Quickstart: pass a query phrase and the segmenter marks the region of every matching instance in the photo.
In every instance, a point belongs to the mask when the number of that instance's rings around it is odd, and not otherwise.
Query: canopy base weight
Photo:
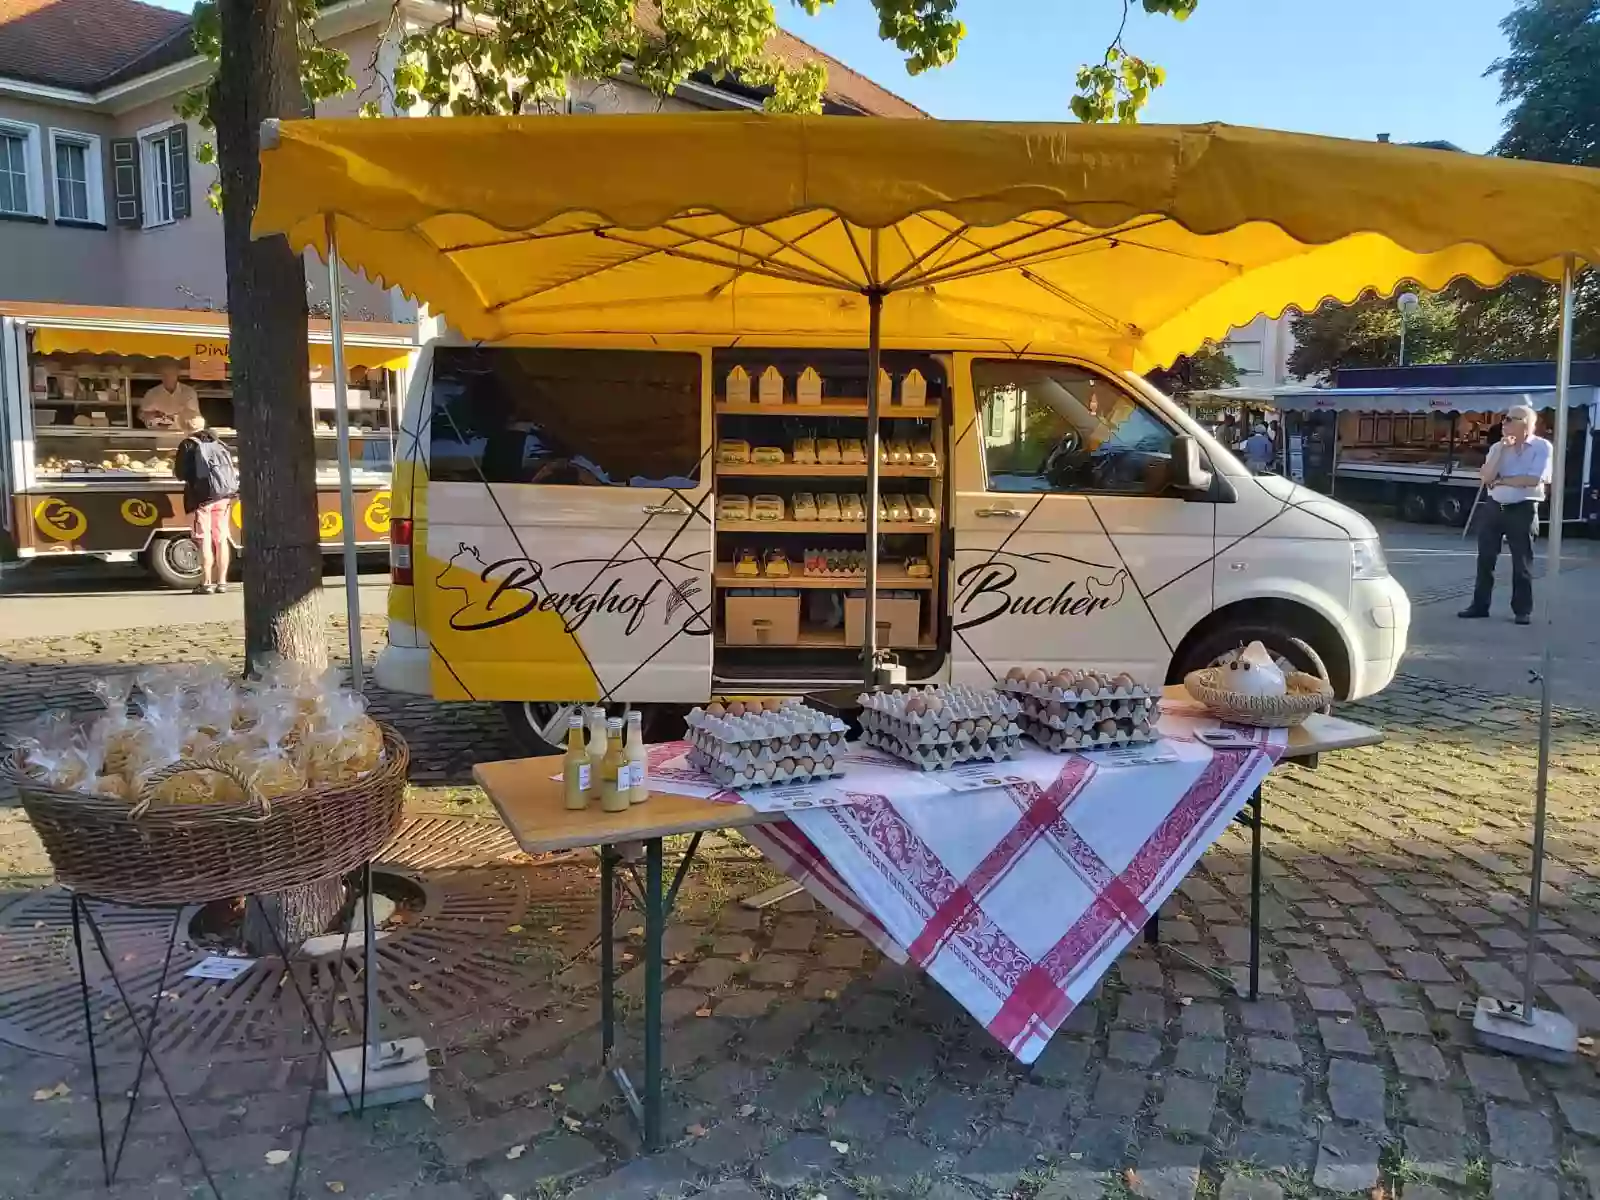
[[[1481,997],[1475,1006],[1464,1006],[1461,1015],[1472,1019],[1474,1031],[1480,1044],[1512,1054],[1562,1063],[1575,1059],[1579,1047],[1576,1026],[1565,1015],[1538,1008],[1531,1009],[1531,1021],[1525,1020],[1525,1008],[1521,1003],[1499,1001],[1489,997]]]
[[[366,1074],[363,1088],[362,1072],[364,1047],[359,1045],[335,1051],[330,1056],[327,1072],[327,1095],[332,1111],[341,1112],[393,1105],[423,1098],[429,1091],[429,1065],[426,1046],[421,1037],[384,1041],[366,1052]]]

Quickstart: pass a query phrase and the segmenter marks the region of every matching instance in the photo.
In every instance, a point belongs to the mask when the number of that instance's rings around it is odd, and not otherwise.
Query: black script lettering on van
[[[1098,568],[1058,556],[1039,557],[1016,556],[1033,565],[1033,580],[1019,585],[1019,568],[1013,561],[987,560],[962,569],[957,575],[954,608],[954,629],[962,630],[976,627],[1005,616],[1081,619],[1113,607],[1124,598],[1127,570],[1118,568]],[[1038,589],[1039,580],[1048,578],[1052,584],[1071,568],[1077,568],[1081,577],[1063,579],[1053,592]],[[1109,581],[1083,571],[1084,567],[1113,571]]]
[[[554,564],[552,570],[574,567],[594,572],[591,584],[577,590],[555,591],[545,586],[546,570],[539,562],[525,557],[510,557],[485,564],[476,548],[462,544],[440,579],[441,590],[461,593],[463,603],[448,617],[451,628],[463,632],[479,631],[511,623],[534,611],[554,613],[560,617],[566,632],[575,633],[596,614],[626,617],[623,633],[629,637],[638,631],[651,607],[664,600],[665,620],[670,620],[674,611],[687,602],[695,588],[689,583],[672,584],[656,563],[654,577],[643,590],[627,590],[613,572],[602,587],[600,578],[633,562],[610,563],[581,560]],[[492,589],[486,597],[446,578],[452,568],[469,572]]]

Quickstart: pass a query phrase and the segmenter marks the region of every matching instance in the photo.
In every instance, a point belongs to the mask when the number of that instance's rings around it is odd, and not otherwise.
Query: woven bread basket
[[[369,861],[392,838],[400,823],[409,763],[408,746],[395,730],[384,725],[381,765],[354,782],[307,789],[266,800],[225,762],[202,760],[176,762],[151,777],[137,803],[50,787],[22,771],[14,755],[0,760],[0,775],[18,789],[25,810],[46,849],[60,883],[89,896],[132,905],[194,904],[244,895],[273,893],[349,871]],[[231,777],[245,793],[243,804],[155,805],[146,798],[156,782],[193,771],[211,771]]]
[[[1287,728],[1300,725],[1313,713],[1330,711],[1334,695],[1327,669],[1321,657],[1311,645],[1300,639],[1291,637],[1287,641],[1318,669],[1316,675],[1297,670],[1280,658],[1279,662],[1284,668],[1287,690],[1282,697],[1251,696],[1223,687],[1228,670],[1224,664],[1191,671],[1185,677],[1185,685],[1191,697],[1205,705],[1211,714],[1231,723],[1258,727]]]

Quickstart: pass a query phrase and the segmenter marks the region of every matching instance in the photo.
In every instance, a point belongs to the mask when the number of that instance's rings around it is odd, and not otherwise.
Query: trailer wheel
[[[165,587],[180,590],[191,590],[202,580],[202,567],[200,547],[193,537],[185,532],[156,538],[144,556],[144,565]]]
[[[1420,490],[1409,489],[1401,493],[1398,506],[1400,519],[1417,524],[1430,522],[1432,512],[1427,495]]]
[[[1435,501],[1434,510],[1436,519],[1442,524],[1459,527],[1465,524],[1470,510],[1470,503],[1454,488],[1441,488]]]

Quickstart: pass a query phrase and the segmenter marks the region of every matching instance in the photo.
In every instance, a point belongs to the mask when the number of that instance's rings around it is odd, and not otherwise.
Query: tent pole
[[[1541,658],[1541,703],[1527,944],[1523,985],[1523,1022],[1533,1024],[1546,824],[1551,740],[1553,645],[1554,626],[1560,611],[1560,586],[1569,395],[1572,355],[1575,259],[1569,254],[1564,258],[1560,294],[1560,327],[1557,361],[1556,411],[1553,434],[1552,493],[1547,517],[1546,580],[1544,587],[1544,631]]]
[[[869,339],[867,373],[867,423],[866,440],[867,474],[866,518],[867,530],[866,592],[864,607],[863,674],[865,687],[874,687],[877,658],[878,566],[879,535],[880,437],[879,379],[881,348],[881,319],[884,294],[878,283],[879,267],[879,231],[875,229],[869,232],[870,275],[867,296],[869,308]]]
[[[358,693],[364,690],[360,621],[360,608],[349,426],[347,380],[342,333],[342,285],[335,216],[330,212],[325,218],[330,319],[335,400],[338,464],[340,479],[340,502],[343,536],[343,555],[348,631],[348,649],[352,689]]]

